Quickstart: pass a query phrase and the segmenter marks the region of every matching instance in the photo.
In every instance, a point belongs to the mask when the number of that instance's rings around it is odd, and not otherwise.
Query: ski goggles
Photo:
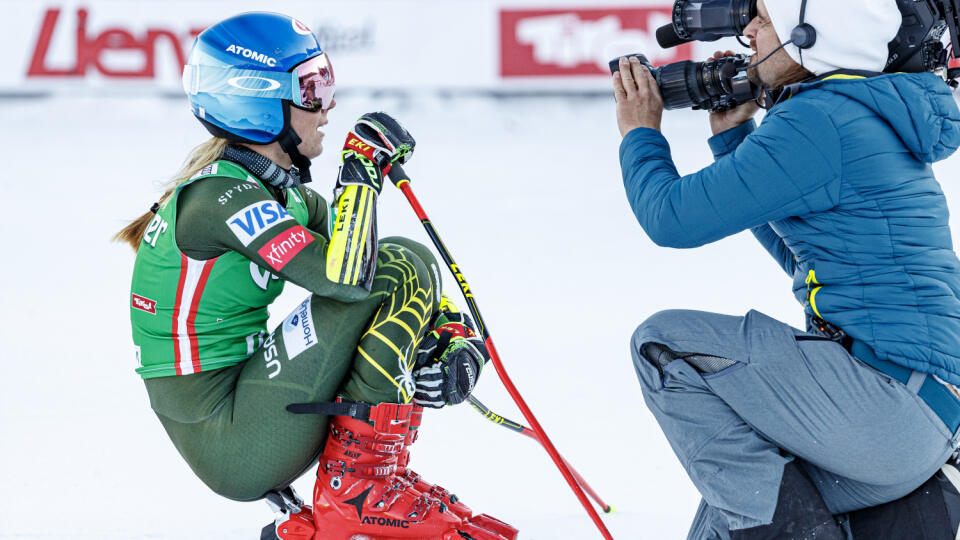
[[[304,109],[313,111],[321,109],[328,109],[332,103],[335,91],[335,79],[332,67],[326,54],[322,53],[297,65],[293,71],[297,78],[299,90],[299,102],[294,100],[294,105]]]
[[[322,53],[303,62],[288,72],[242,69],[194,64],[185,65],[182,77],[183,90],[190,96],[203,93],[289,100],[294,106],[311,111],[330,108],[335,92],[335,79],[332,67],[326,54]]]

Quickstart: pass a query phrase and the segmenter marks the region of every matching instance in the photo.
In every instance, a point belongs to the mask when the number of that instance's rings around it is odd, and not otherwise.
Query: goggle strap
[[[184,91],[191,96],[202,92],[206,93],[254,97],[288,99],[299,105],[301,101],[298,82],[296,73],[229,68],[203,65],[189,64],[184,66],[182,81]]]

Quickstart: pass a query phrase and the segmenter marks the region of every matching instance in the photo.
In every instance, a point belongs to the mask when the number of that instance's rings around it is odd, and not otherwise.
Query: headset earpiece
[[[816,30],[809,24],[805,23],[805,15],[807,0],[802,0],[798,25],[792,30],[790,39],[797,48],[802,50],[811,48],[816,43],[817,37]]]
[[[802,23],[792,30],[790,38],[794,45],[800,49],[809,49],[816,43],[817,37],[816,31],[810,24]]]

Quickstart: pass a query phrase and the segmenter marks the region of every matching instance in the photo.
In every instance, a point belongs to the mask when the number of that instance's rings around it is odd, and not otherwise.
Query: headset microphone
[[[783,44],[772,52],[767,55],[760,61],[754,64],[744,67],[737,69],[737,72],[743,72],[757,67],[761,64],[769,59],[777,52],[793,42],[793,39]]]

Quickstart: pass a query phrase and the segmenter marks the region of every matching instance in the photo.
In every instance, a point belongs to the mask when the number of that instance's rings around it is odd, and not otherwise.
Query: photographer
[[[748,77],[767,89],[791,88],[767,93],[763,104],[770,109],[758,128],[752,119],[759,107],[752,102],[711,116],[713,165],[681,178],[660,129],[663,101],[653,75],[635,58],[623,59],[613,81],[622,140],[620,156],[627,197],[640,224],[658,246],[694,248],[748,229],[793,279],[793,291],[809,319],[806,333],[753,310],[743,316],[674,310],[657,313],[638,326],[630,348],[646,402],[703,499],[688,538],[844,538],[843,528],[833,516],[887,503],[911,493],[946,464],[960,440],[960,300],[960,264],[952,248],[946,201],[929,165],[950,156],[960,144],[960,111],[945,81],[930,73],[883,74],[890,43],[902,21],[895,0],[853,0],[827,3],[822,0],[757,0],[756,14],[742,32],[756,53]],[[816,42],[795,46],[797,20],[816,30]]]

